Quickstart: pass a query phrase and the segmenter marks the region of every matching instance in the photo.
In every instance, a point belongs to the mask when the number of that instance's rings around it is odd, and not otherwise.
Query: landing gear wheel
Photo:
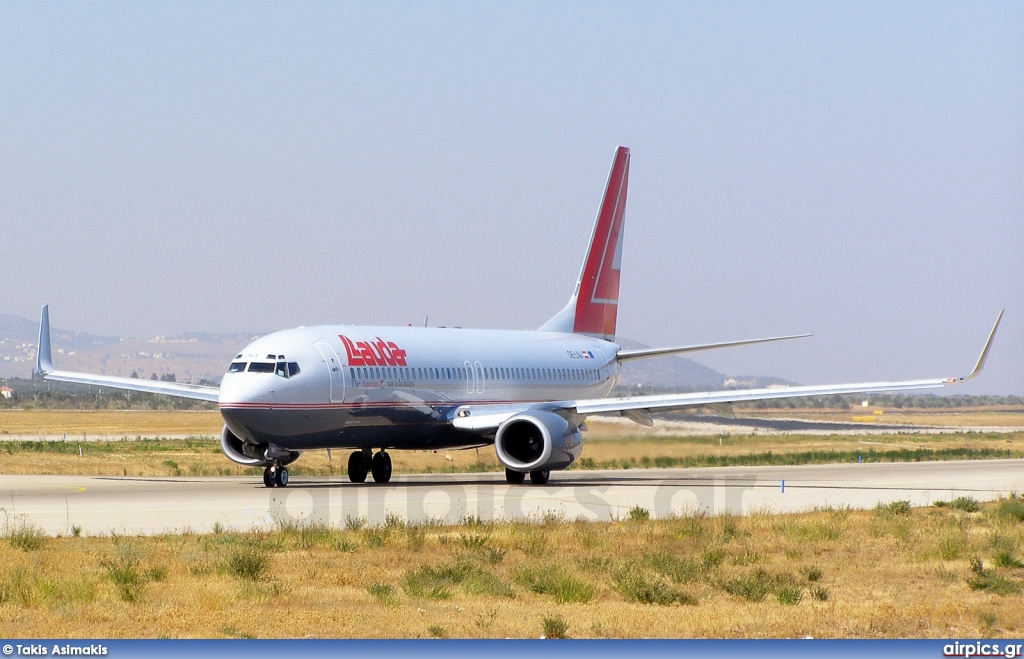
[[[526,475],[524,472],[515,471],[507,468],[505,470],[505,475],[507,483],[512,485],[516,485],[524,483]]]
[[[374,481],[378,483],[386,483],[390,481],[392,473],[392,462],[390,456],[382,450],[373,456],[371,463],[371,470]]]
[[[538,470],[536,471],[531,471],[530,476],[531,482],[536,485],[544,485],[548,483],[550,475],[550,470]]]
[[[289,477],[287,468],[283,467],[278,467],[274,474],[274,479],[276,486],[281,487],[285,487],[288,485]]]
[[[263,482],[266,488],[270,488],[275,487],[275,479],[274,474],[271,467],[267,466],[264,470],[263,475]]]
[[[354,483],[363,483],[366,479],[368,471],[366,462],[361,451],[356,451],[351,454],[349,459],[347,468],[350,481]]]

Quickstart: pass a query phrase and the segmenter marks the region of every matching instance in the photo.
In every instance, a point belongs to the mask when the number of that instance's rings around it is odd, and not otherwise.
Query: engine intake
[[[246,466],[264,467],[274,464],[287,465],[300,457],[300,452],[281,449],[274,445],[252,444],[242,440],[232,433],[230,429],[225,425],[222,430],[220,443],[223,452],[228,459],[238,464]]]
[[[267,461],[264,456],[265,447],[261,447],[244,442],[232,433],[230,429],[225,425],[222,430],[220,443],[223,452],[228,459],[240,465],[262,467],[267,466],[272,463]]]
[[[499,426],[495,439],[495,447],[498,460],[509,469],[522,472],[566,469],[580,455],[582,438],[579,428],[555,412],[530,412],[514,415]]]

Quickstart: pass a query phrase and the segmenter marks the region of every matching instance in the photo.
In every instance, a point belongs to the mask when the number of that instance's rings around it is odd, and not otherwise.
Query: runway
[[[608,520],[625,518],[635,505],[647,510],[654,519],[702,510],[708,513],[798,512],[826,506],[866,509],[881,503],[907,499],[915,507],[967,495],[981,501],[1024,490],[1024,460],[979,460],[975,461],[818,465],[782,467],[745,467],[555,472],[547,486],[508,486],[502,474],[397,475],[389,485],[355,484],[340,480],[294,477],[288,488],[266,489],[259,478],[148,478],[65,476],[0,476],[0,506],[7,525],[30,523],[53,535],[70,535],[76,526],[86,535],[210,532],[216,527],[235,530],[270,529],[282,524],[321,523],[343,527],[348,520],[364,520],[371,525],[383,523],[389,516],[406,521],[436,520],[454,524],[470,516],[482,519],[539,519],[550,515],[571,519]]]

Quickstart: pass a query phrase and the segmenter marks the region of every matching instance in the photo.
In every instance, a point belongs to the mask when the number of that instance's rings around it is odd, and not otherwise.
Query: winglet
[[[54,370],[51,359],[50,328],[48,310],[48,305],[44,305],[42,308],[37,353],[37,357],[36,370],[41,373],[46,373]]]
[[[999,311],[999,313],[982,351],[972,372],[967,376],[959,378],[950,378],[946,383],[954,383],[963,382],[971,379],[980,374],[984,367],[989,354],[992,343],[1005,309]]]

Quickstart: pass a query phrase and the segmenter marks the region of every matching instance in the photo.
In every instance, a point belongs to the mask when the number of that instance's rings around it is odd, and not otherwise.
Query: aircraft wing
[[[493,406],[462,406],[453,410],[451,422],[455,427],[482,432],[491,431],[516,414],[530,410],[548,410],[583,418],[593,415],[609,415],[624,416],[644,425],[651,425],[649,413],[674,411],[683,409],[750,401],[845,394],[891,392],[939,388],[969,380],[977,376],[983,369],[1003,313],[1001,310],[974,368],[969,375],[961,377],[884,382],[784,387],[612,398],[587,399],[546,403],[497,405]]]
[[[108,387],[118,389],[160,394],[186,398],[217,402],[220,388],[199,385],[80,373],[55,370],[52,365],[48,306],[43,306],[41,317],[37,359],[37,371],[47,380]]]

